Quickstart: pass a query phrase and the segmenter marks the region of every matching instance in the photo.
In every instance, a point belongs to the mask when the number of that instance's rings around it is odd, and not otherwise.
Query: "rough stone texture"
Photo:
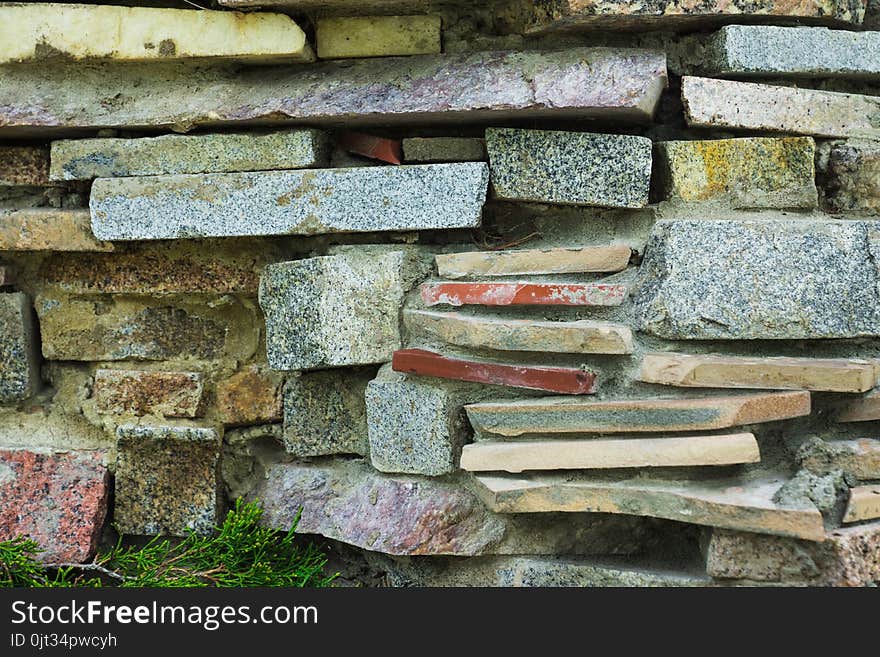
[[[682,481],[651,480],[641,476],[620,480],[607,480],[569,474],[537,474],[529,477],[477,476],[478,492],[490,509],[500,513],[587,512],[617,513],[655,517],[702,525],[800,538],[811,541],[822,541],[825,537],[822,516],[817,507],[807,503],[780,505],[773,500],[774,493],[780,488],[781,478],[768,478],[748,480],[743,478]]]
[[[575,248],[557,248],[454,253],[450,254],[438,254],[435,259],[439,275],[446,278],[459,278],[473,276],[494,276],[602,272],[615,272],[624,270],[628,265],[632,251],[628,245],[613,244],[605,246],[598,246]]]
[[[863,392],[872,388],[877,382],[876,364],[865,360],[768,357],[750,357],[664,353],[652,353],[644,356],[638,377],[640,381],[676,386],[697,387],[769,389],[787,389],[844,392]]]
[[[654,226],[640,270],[640,285],[634,301],[637,329],[668,339],[779,339],[856,337],[880,334],[880,300],[878,296],[878,271],[875,262],[878,228],[874,222],[823,220],[819,221],[769,220],[659,221]]]
[[[815,437],[807,441],[798,448],[795,456],[800,467],[820,475],[829,474],[835,471],[842,471],[846,477],[858,481],[880,479],[880,440],[869,438],[854,440],[840,440],[828,441]]]
[[[306,235],[327,233],[416,230],[471,227],[479,225],[488,182],[488,169],[484,163],[447,164],[330,169],[98,179],[93,185],[90,201],[93,231],[99,239],[124,240],[295,234]]]
[[[856,422],[876,420],[880,420],[880,390],[875,390],[859,398],[846,401],[841,406],[837,415],[838,422]]]
[[[734,208],[812,208],[817,206],[817,192],[814,180],[815,143],[811,137],[777,138],[754,137],[737,139],[673,141],[658,144],[660,182],[664,198],[680,199],[685,202],[713,201],[727,204]]]
[[[33,320],[33,312],[29,297],[21,293],[0,293],[0,404],[14,404],[29,397],[36,392],[40,382],[37,328]]]
[[[260,304],[266,316],[267,330],[266,342],[269,364],[275,370],[299,370],[390,361],[394,350],[400,347],[398,316],[405,292],[426,265],[416,266],[406,251],[386,247],[363,252],[352,250],[346,253],[271,265],[267,267],[261,280]]]
[[[842,510],[844,500],[849,490],[844,475],[840,472],[831,472],[827,474],[818,475],[805,469],[801,469],[781,486],[773,496],[773,501],[784,506],[797,506],[805,504],[812,504],[827,516],[839,517]]]
[[[405,324],[410,331],[432,335],[452,344],[476,348],[485,348],[503,351],[533,351],[542,352],[624,354],[633,352],[632,332],[626,325],[593,320],[557,321],[528,320],[466,315],[455,312],[442,312],[405,309],[403,315]]]
[[[60,3],[12,3],[0,8],[0,63],[112,60],[117,61],[143,61],[199,58],[283,63],[314,60],[314,56],[302,30],[288,16],[267,13],[251,14],[141,7],[92,6]]]
[[[15,271],[10,267],[3,265],[0,268],[0,288],[10,286],[14,284],[15,280]]]
[[[45,147],[37,146],[0,146],[0,187],[9,186],[40,186],[49,184],[48,170],[49,164],[49,153]]]
[[[420,163],[450,162],[463,161],[486,161],[488,157],[486,150],[485,140],[480,138],[454,137],[433,137],[429,138],[405,138],[402,143],[405,162]]]
[[[315,130],[285,130],[272,132],[205,134],[188,136],[182,135],[165,135],[138,139],[104,138],[54,141],[51,146],[51,166],[49,175],[52,180],[87,180],[95,178],[253,171],[315,167],[327,165],[329,158],[329,139],[325,133]]]
[[[228,378],[218,382],[216,388],[216,404],[220,419],[225,425],[244,425],[278,421],[282,419],[282,391],[283,377],[259,365],[251,365],[245,367]]]
[[[197,372],[98,369],[95,373],[93,392],[97,412],[118,415],[142,415],[153,414],[167,417],[190,418],[198,417],[203,413],[204,393],[204,382],[201,374]]]
[[[0,135],[65,133],[77,128],[142,127],[173,127],[185,131],[194,127],[235,123],[295,123],[354,126],[371,124],[493,121],[509,117],[538,117],[615,118],[625,122],[648,122],[666,84],[665,54],[656,51],[600,48],[577,48],[551,52],[474,52],[401,58],[378,58],[352,62],[331,62],[287,70],[253,68],[246,70],[136,66],[116,71],[97,66],[53,67],[41,72],[41,85],[34,85],[32,76],[18,67],[4,72],[4,84],[0,92]],[[123,97],[127,102],[100,102]]]
[[[400,165],[403,158],[401,141],[397,140],[354,131],[347,131],[336,137],[336,145],[349,153],[391,164]]]
[[[594,283],[526,283],[522,282],[504,283],[454,282],[456,283],[425,283],[420,286],[421,299],[427,307],[441,304],[454,306],[471,305],[497,306],[516,305],[612,306],[620,305],[628,295],[628,288],[624,285],[598,282]]]
[[[821,543],[774,536],[714,529],[707,550],[707,573],[713,577],[768,582],[800,583],[816,586],[864,586],[880,581],[880,521],[869,524],[830,531]]]
[[[260,499],[264,506],[264,524],[287,531],[301,506],[303,511],[298,528],[299,533],[317,534],[376,552],[397,555],[561,554],[628,554],[639,551],[653,538],[648,525],[638,521],[593,514],[552,514],[540,516],[504,516],[491,513],[461,481],[445,481],[421,477],[382,475],[361,461],[336,459],[312,464],[298,462],[269,464],[264,478],[249,496]]]
[[[336,454],[354,454],[365,455],[369,452],[365,392],[374,370],[365,371],[345,369],[303,373],[289,379],[284,388],[284,425],[283,440],[286,451],[299,457],[306,457]]]
[[[331,17],[319,19],[316,23],[317,56],[323,59],[377,57],[430,54],[439,54],[441,50],[441,17],[437,15],[408,15],[396,16]]]
[[[114,250],[112,244],[96,240],[92,233],[90,223],[90,215],[87,210],[42,208],[36,209],[0,210],[0,251],[76,251],[101,252]]]
[[[832,212],[857,212],[875,215],[880,213],[880,142],[865,140],[851,140],[844,142],[835,142],[826,144],[821,148],[818,163],[824,203]]]
[[[880,126],[875,118],[880,110],[880,98],[864,95],[716,79],[685,76],[682,80],[682,96],[687,124],[693,127],[727,128],[757,131],[781,132],[828,137],[857,137],[880,138]]]
[[[537,434],[604,433],[696,431],[713,430],[803,416],[810,414],[810,395],[806,392],[789,392],[686,399],[633,399],[614,401],[588,401],[581,398],[560,396],[537,399],[479,403],[466,406],[467,415],[474,428],[482,433],[508,437],[528,436]]]
[[[854,487],[851,489],[849,499],[843,519],[843,523],[850,523],[880,518],[880,486],[876,485]]]
[[[114,521],[121,534],[145,535],[164,534],[183,536],[190,530],[200,533],[211,533],[217,521],[218,499],[217,469],[221,445],[221,434],[213,428],[186,425],[176,426],[158,426],[127,424],[117,427],[117,453]]]
[[[577,132],[488,128],[485,134],[490,163],[493,195],[497,199],[609,207],[639,208],[647,205],[651,168],[651,140],[644,137]]]

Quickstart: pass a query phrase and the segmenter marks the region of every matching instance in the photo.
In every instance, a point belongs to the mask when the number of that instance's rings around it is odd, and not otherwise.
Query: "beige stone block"
[[[844,523],[849,523],[880,518],[880,485],[868,485],[851,488],[850,492],[850,496],[843,520]]]
[[[97,240],[91,230],[89,210],[75,209],[37,208],[33,209],[5,211],[0,210],[0,251],[112,251],[114,247],[111,243]]]
[[[324,18],[317,21],[316,36],[318,57],[324,59],[376,57],[427,54],[437,54],[441,52],[441,17],[436,15],[409,15],[405,16],[369,16]]]
[[[439,254],[435,257],[439,276],[453,279],[471,276],[501,276],[543,274],[605,272],[618,272],[626,268],[632,251],[629,246],[621,244],[575,248],[557,248],[456,253],[448,254]]]
[[[842,405],[838,413],[837,418],[838,422],[856,422],[876,420],[880,419],[880,390],[874,390],[857,399],[849,400]]]

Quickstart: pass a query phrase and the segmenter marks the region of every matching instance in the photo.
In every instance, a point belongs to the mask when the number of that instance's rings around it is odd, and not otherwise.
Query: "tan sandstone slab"
[[[632,251],[628,245],[616,244],[576,248],[558,248],[472,252],[445,254],[438,254],[435,259],[440,276],[454,279],[471,276],[497,276],[570,273],[617,272],[626,268]]]
[[[796,507],[781,507],[773,501],[773,496],[784,482],[783,478],[772,477],[750,480],[734,478],[693,481],[673,481],[651,480],[640,477],[623,480],[602,480],[581,476],[544,474],[525,477],[476,476],[477,492],[491,510],[501,513],[581,512],[617,513],[655,517],[702,525],[800,538],[812,541],[822,541],[825,537],[822,515],[813,504]]]
[[[461,468],[471,472],[504,471],[514,473],[527,471],[648,467],[725,465],[757,462],[761,460],[758,446],[753,433],[679,437],[638,438],[613,440],[579,440],[500,442],[481,442],[464,446],[461,458]]]
[[[91,229],[89,210],[69,209],[37,208],[32,209],[4,211],[0,209],[0,251],[93,251],[104,252],[113,250],[113,244],[96,240]]]
[[[639,375],[640,381],[676,386],[695,387],[773,389],[790,389],[841,392],[863,392],[870,389],[876,384],[875,364],[864,360],[772,357],[759,358],[713,355],[695,355],[672,353],[645,354]]]
[[[689,399],[646,399],[607,401],[586,401],[573,397],[553,397],[512,401],[469,404],[465,407],[468,417],[475,429],[482,433],[508,437],[549,434],[589,433],[593,432],[610,433],[713,430],[804,416],[810,413],[810,395],[806,392],[788,392]]]
[[[416,55],[423,54],[436,54],[441,52],[441,17],[437,15],[407,15],[403,16],[377,16],[333,17],[318,19],[316,27],[317,57],[325,59]]]
[[[847,401],[841,407],[836,418],[840,422],[858,422],[865,421],[880,420],[880,390],[873,390],[860,398]]]
[[[848,523],[876,519],[880,518],[880,485],[867,485],[852,488],[850,491],[850,496],[843,520],[844,523]]]

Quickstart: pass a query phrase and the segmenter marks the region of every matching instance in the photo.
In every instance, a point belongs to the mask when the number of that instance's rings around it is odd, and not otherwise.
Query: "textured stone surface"
[[[204,399],[204,382],[201,374],[196,372],[97,369],[95,373],[93,394],[98,412],[119,415],[141,415],[153,414],[168,417],[193,418],[202,415]]]
[[[564,321],[527,320],[467,315],[455,312],[441,312],[406,309],[403,314],[405,324],[409,330],[434,336],[452,344],[469,347],[493,349],[503,351],[532,351],[543,352],[625,354],[633,352],[632,331],[625,325],[609,322],[588,320]]]
[[[665,55],[657,51],[596,48],[577,48],[553,52],[478,52],[326,63],[286,70],[255,68],[243,70],[133,66],[119,72],[96,66],[53,67],[41,72],[41,85],[33,85],[33,75],[16,67],[4,72],[4,84],[0,92],[0,135],[69,132],[73,129],[129,126],[190,128],[231,123],[268,123],[343,124],[347,127],[370,124],[492,121],[508,117],[543,117],[612,118],[632,122],[648,122],[666,84]],[[123,97],[127,102],[100,102]]]
[[[214,428],[187,425],[165,426],[125,424],[117,427],[117,453],[114,521],[120,533],[138,535],[168,534],[182,537],[190,530],[203,534],[212,532],[217,520],[218,495],[217,468],[221,445],[221,436]]]
[[[462,451],[461,469],[473,472],[502,471],[516,473],[527,471],[632,468],[683,466],[715,466],[759,462],[760,458],[758,445],[752,433],[703,436],[634,438],[615,440],[573,440],[494,442],[481,442],[464,446]]]
[[[497,199],[609,207],[639,208],[647,205],[651,168],[651,141],[645,137],[576,132],[490,128],[486,130],[486,144],[490,162],[493,195]]]
[[[44,551],[37,556],[44,563],[84,563],[91,557],[100,539],[108,504],[109,476],[104,461],[105,454],[100,451],[73,451],[54,454],[27,450],[4,450],[0,451],[0,541],[11,540],[19,536],[26,536],[37,542]]]
[[[29,297],[22,293],[0,293],[0,404],[12,404],[30,397],[37,389],[40,381],[38,339],[37,328],[33,320],[33,312]]]
[[[841,471],[849,478],[857,480],[867,480],[880,479],[880,440],[869,438],[854,440],[823,440],[814,436],[797,449],[796,460],[801,467],[817,474],[829,474],[837,470]]]
[[[96,6],[59,3],[13,3],[0,8],[0,63],[90,60],[140,61],[209,58],[262,62],[279,62],[312,61],[314,57],[303,32],[289,17],[279,14],[234,14],[223,12],[137,7]]]
[[[49,184],[49,156],[48,151],[45,147],[37,146],[0,146],[0,187],[9,186],[40,186]]]
[[[405,161],[415,163],[451,162],[462,161],[486,161],[488,157],[486,150],[485,140],[481,138],[455,137],[440,137],[420,138],[416,137],[403,139],[402,144]]]
[[[325,59],[437,54],[441,52],[441,17],[437,15],[408,15],[404,16],[379,16],[333,17],[318,19],[316,25],[317,56]]]
[[[610,401],[590,401],[569,397],[548,397],[540,399],[479,403],[466,406],[468,417],[475,429],[483,433],[511,437],[539,434],[600,432],[605,433],[668,431],[692,431],[713,430],[803,416],[810,413],[810,395],[806,392],[789,392],[686,399],[645,399]]]
[[[794,77],[844,77],[876,79],[880,76],[880,32],[860,32],[813,27],[785,27],[765,25],[730,25],[722,28],[708,40],[706,54],[700,65],[701,72],[714,77],[731,75],[735,76]]]
[[[39,208],[18,210],[0,210],[0,250],[7,251],[113,251],[113,244],[96,240],[91,231],[89,211],[74,209]]]
[[[218,382],[216,388],[216,404],[221,421],[228,425],[244,425],[278,421],[282,419],[282,392],[283,376],[259,365],[249,365],[231,376]]]
[[[876,420],[880,420],[880,390],[874,390],[859,398],[845,401],[841,406],[836,419],[840,422],[856,422]]]
[[[103,138],[53,141],[51,147],[51,167],[49,175],[52,180],[86,180],[97,178],[225,172],[260,171],[280,169],[292,169],[325,166],[329,159],[329,141],[326,134],[316,130],[286,130],[271,132],[205,134],[193,135],[165,135],[135,139]]]
[[[459,278],[471,276],[498,276],[540,274],[605,272],[618,272],[627,267],[631,254],[630,246],[621,244],[613,244],[604,246],[493,251],[438,254],[435,259],[439,275],[448,278]]]
[[[810,504],[780,506],[772,500],[782,481],[778,478],[753,479],[715,479],[678,482],[648,479],[640,476],[622,480],[605,480],[568,474],[523,477],[477,476],[478,492],[492,510],[502,513],[540,513],[553,511],[618,513],[656,517],[696,524],[821,541],[825,538],[822,516],[818,509]]]
[[[843,523],[850,523],[880,518],[880,486],[876,485],[867,485],[855,487],[851,489],[849,499],[843,519]]]
[[[707,550],[707,573],[713,577],[757,581],[796,583],[823,586],[864,586],[880,581],[880,521],[864,525],[838,529],[828,533],[824,541],[819,543],[765,535],[714,529]]]
[[[345,369],[303,373],[288,380],[284,389],[284,425],[283,440],[286,451],[300,457],[306,457],[336,454],[355,454],[364,455],[368,454],[367,411],[365,401],[365,390],[374,370],[365,371]]]
[[[782,132],[829,137],[859,137],[880,138],[880,126],[874,118],[880,110],[880,99],[871,96],[793,87],[776,86],[754,83],[685,76],[682,80],[682,96],[687,124],[693,127],[727,128],[760,131]]]
[[[726,203],[735,208],[811,208],[817,205],[814,164],[815,144],[811,137],[777,138],[754,137],[737,139],[673,141],[658,144],[659,169],[664,197],[679,199],[686,202],[714,201]]]
[[[833,142],[823,146],[818,160],[823,190],[824,201],[832,212],[860,212],[875,215],[880,213],[880,142],[866,140],[851,140],[844,142]]]
[[[653,353],[644,355],[639,376],[640,381],[676,386],[697,387],[810,390],[840,392],[863,392],[874,387],[877,381],[874,363],[864,360],[769,357],[752,357],[663,353]]]
[[[388,163],[397,165],[401,164],[403,159],[402,146],[400,140],[386,138],[359,132],[347,131],[336,137],[336,145],[349,153]]]
[[[878,296],[878,272],[875,263],[877,225],[871,222],[845,221],[749,220],[689,221],[658,221],[653,229],[640,270],[639,289],[634,299],[637,329],[669,339],[780,339],[853,337],[880,334],[880,300]]]
[[[479,226],[488,180],[488,169],[482,162],[394,167],[363,167],[301,171],[285,171],[98,179],[93,185],[90,203],[93,230],[100,239],[123,240],[294,234],[306,235],[341,232],[393,231]]]
[[[466,305],[502,306],[511,305],[554,305],[577,306],[619,306],[627,296],[628,291],[626,285],[603,283],[568,283],[564,284],[528,283],[482,283],[456,282],[454,283],[425,283],[420,286],[421,299],[426,306],[443,305],[459,306]]]
[[[0,268],[0,288],[5,287],[11,286],[15,281],[15,272],[13,268],[3,265]]]

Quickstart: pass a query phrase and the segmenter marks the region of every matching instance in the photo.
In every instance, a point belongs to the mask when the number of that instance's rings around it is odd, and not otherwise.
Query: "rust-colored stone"
[[[251,365],[218,384],[216,393],[218,410],[222,421],[228,425],[241,425],[282,420],[282,391],[283,376],[258,365]]]
[[[204,387],[202,375],[196,372],[153,371],[141,370],[120,370],[100,369],[96,371],[93,392],[98,412],[117,415],[126,414],[139,415],[156,414],[168,417],[194,418],[201,416],[203,409]]]
[[[401,164],[403,159],[402,147],[400,141],[357,132],[345,132],[338,137],[337,142],[340,147],[351,153],[397,165]]]
[[[42,186],[49,185],[49,149],[41,146],[0,146],[0,186]]]
[[[428,306],[443,304],[455,306],[470,305],[502,306],[509,305],[619,306],[626,297],[627,289],[625,285],[596,283],[574,284],[512,283],[477,283],[457,282],[455,283],[427,283],[422,285],[420,289],[423,302]]]

